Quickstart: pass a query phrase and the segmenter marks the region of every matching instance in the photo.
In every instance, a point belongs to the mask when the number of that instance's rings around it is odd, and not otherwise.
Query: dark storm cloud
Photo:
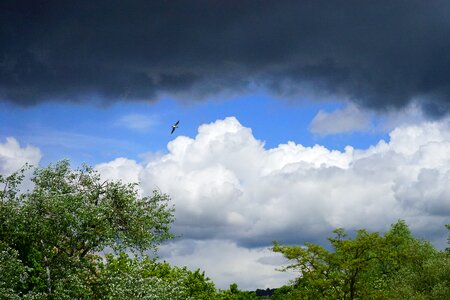
[[[25,105],[50,100],[84,101],[100,97],[103,101],[134,100],[154,100],[163,93],[199,96],[223,91],[256,87],[266,88],[278,94],[300,96],[299,91],[316,91],[329,96],[349,99],[364,106],[379,109],[402,107],[414,99],[418,100],[430,115],[444,115],[450,108],[450,6],[448,1],[217,1],[36,1],[2,1],[0,5],[0,95],[2,99]]]

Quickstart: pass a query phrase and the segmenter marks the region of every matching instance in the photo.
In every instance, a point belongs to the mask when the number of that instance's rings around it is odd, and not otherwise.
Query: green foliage
[[[21,263],[25,269],[17,267],[18,285],[12,287],[18,294],[32,291],[35,295],[55,299],[88,299],[92,293],[91,285],[98,273],[97,266],[100,258],[95,254],[108,246],[115,250],[125,249],[137,253],[147,250],[155,251],[161,242],[172,237],[168,230],[173,220],[173,208],[168,205],[169,197],[156,191],[149,197],[140,197],[136,184],[124,184],[120,182],[101,181],[99,174],[87,165],[75,170],[71,169],[68,161],[62,161],[45,168],[36,168],[31,178],[34,187],[32,191],[18,193],[27,167],[9,176],[0,176],[0,239],[8,250],[1,254],[5,257],[11,256],[11,261],[17,264]],[[1,277],[0,286],[7,285],[7,278]]]
[[[33,186],[31,191],[23,191],[23,179],[31,167],[26,166],[14,174],[7,176],[0,175],[0,299],[87,299],[150,299],[241,300],[258,299],[255,292],[240,291],[237,284],[231,284],[229,289],[217,292],[213,283],[201,270],[191,271],[186,268],[175,267],[143,255],[144,251],[156,251],[159,244],[173,236],[169,231],[174,209],[168,205],[169,197],[156,191],[149,197],[142,197],[135,184],[124,184],[120,182],[102,181],[98,173],[88,166],[73,170],[66,160],[45,168],[36,168],[31,178]],[[293,263],[285,268],[299,271],[300,275],[292,284],[277,289],[270,299],[450,299],[450,250],[438,251],[428,242],[414,238],[404,221],[397,221],[384,235],[358,230],[353,238],[349,238],[343,228],[336,229],[329,240],[332,250],[310,243],[300,246],[288,246],[274,242],[273,251],[281,253]],[[97,253],[107,247],[113,249],[114,253],[101,258]]]
[[[299,289],[293,286],[289,285],[286,285],[276,289],[274,293],[270,298],[272,300],[276,300],[295,299],[302,299],[302,295],[299,290]]]
[[[217,295],[214,283],[209,279],[211,278],[206,277],[204,272],[203,272],[198,269],[194,272],[189,271],[185,268],[186,267],[182,268],[183,272],[188,272],[188,275],[182,284],[187,288],[188,296],[198,300],[203,300],[216,299]]]
[[[450,231],[450,224],[446,224],[446,226],[445,224],[446,228]],[[447,240],[448,242],[449,245],[450,243],[450,234]],[[449,251],[450,253],[450,247],[449,247],[446,249],[448,253]]]
[[[23,290],[26,284],[26,280],[28,276],[26,267],[22,263],[18,258],[18,252],[15,250],[10,248],[4,244],[0,242],[0,294],[3,298],[8,299],[21,299],[21,293],[17,291]]]
[[[255,292],[243,291],[239,291],[237,283],[232,283],[234,284],[231,284],[228,290],[220,290],[219,293],[219,298],[217,299],[226,300],[251,300],[258,299]]]
[[[190,299],[187,295],[187,290],[182,284],[185,276],[175,276],[167,280],[152,274],[156,267],[153,261],[147,258],[140,260],[136,258],[132,259],[126,254],[122,252],[116,259],[113,255],[107,255],[105,264],[100,265],[100,274],[94,286],[93,299],[175,299]]]
[[[34,190],[27,195],[23,208],[28,222],[27,227],[30,238],[37,241],[45,240],[48,247],[57,247],[59,251],[71,256],[83,257],[90,253],[101,250],[107,246],[117,249],[123,249],[127,247],[141,251],[153,248],[162,241],[172,237],[169,233],[169,225],[173,220],[172,209],[167,206],[168,196],[155,191],[152,197],[139,197],[136,184],[124,184],[120,182],[101,181],[99,174],[89,167],[85,166],[77,170],[72,170],[67,161],[62,161],[53,166],[42,169],[37,169],[32,179],[35,185]]]
[[[284,299],[450,299],[450,261],[448,253],[437,251],[429,242],[415,239],[404,221],[400,221],[392,225],[391,229],[382,236],[377,233],[370,233],[365,230],[357,230],[355,238],[348,238],[343,229],[335,229],[335,236],[329,239],[333,250],[329,251],[321,246],[307,243],[303,246],[285,246],[274,242],[273,251],[281,253],[293,263],[284,269],[297,269],[300,273],[293,286],[283,288],[276,292],[273,299],[284,297]]]
[[[294,264],[287,267],[296,269],[300,271],[302,275],[297,281],[296,286],[304,290],[305,296],[312,299],[318,297],[325,299],[350,299],[366,297],[370,292],[364,284],[367,280],[370,272],[366,272],[371,269],[373,260],[377,259],[377,255],[374,251],[381,241],[380,236],[376,233],[368,233],[364,230],[359,230],[356,235],[355,239],[346,239],[346,233],[341,229],[334,230],[336,237],[328,238],[335,252],[330,252],[326,250],[321,246],[307,243],[305,247],[297,246],[284,246],[274,243],[273,251],[283,253],[289,260],[294,260]]]
[[[133,260],[126,254],[122,252],[117,258],[112,255],[107,255],[106,262],[101,264],[99,269],[100,275],[96,281],[93,296],[94,299],[178,299],[216,299],[216,291],[213,283],[198,270],[194,272],[190,271],[186,268],[172,267],[165,262],[158,262],[146,256],[142,258],[135,257]]]
[[[401,268],[397,274],[391,279],[388,291],[386,292],[386,296],[393,299],[450,299],[450,259],[447,254],[440,253],[436,253],[431,256],[426,257],[422,257],[417,261],[415,265],[408,265]]]
[[[403,251],[404,254],[399,264],[398,272],[392,274],[389,279],[389,285],[385,294],[390,298],[417,299],[450,299],[450,254],[445,251],[437,251],[432,245],[425,241],[415,240],[409,241],[409,247]]]

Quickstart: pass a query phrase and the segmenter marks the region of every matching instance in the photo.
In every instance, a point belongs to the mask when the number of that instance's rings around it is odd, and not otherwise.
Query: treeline
[[[205,299],[269,299],[298,299],[450,299],[450,260],[449,251],[438,251],[430,243],[415,238],[403,221],[396,222],[385,235],[359,230],[354,238],[349,238],[342,228],[335,230],[335,236],[329,239],[332,247],[331,252],[318,245],[290,246],[274,243],[273,251],[281,253],[293,263],[286,268],[296,270],[300,273],[296,281],[275,290],[240,291],[235,283],[226,290],[217,290],[213,282],[200,270],[193,271],[155,260],[159,244],[173,237],[170,231],[174,209],[169,204],[169,197],[155,190],[150,197],[141,197],[136,184],[125,184],[113,181],[102,181],[98,173],[88,166],[72,169],[68,161],[62,161],[45,168],[33,168],[27,167],[9,176],[0,176],[0,299],[161,299],[166,300]],[[24,192],[24,174],[31,172],[31,190]],[[100,255],[105,248],[113,249],[112,254]],[[154,253],[150,257],[143,253]]]

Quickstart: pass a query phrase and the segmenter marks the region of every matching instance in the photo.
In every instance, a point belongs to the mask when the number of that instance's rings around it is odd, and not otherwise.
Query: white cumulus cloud
[[[139,183],[139,175],[143,168],[143,167],[136,162],[136,161],[121,157],[107,163],[102,163],[95,166],[95,169],[105,178],[112,180],[120,180],[125,183]]]
[[[414,232],[433,241],[440,246],[444,246],[447,233],[444,227],[450,212],[450,131],[447,120],[396,127],[390,134],[390,138],[366,149],[353,149],[350,145],[343,151],[331,150],[319,145],[307,147],[290,141],[271,149],[265,149],[264,143],[253,136],[251,129],[242,126],[236,118],[231,117],[200,126],[195,138],[180,136],[168,143],[168,154],[155,156],[141,165],[133,161],[122,159],[103,164],[98,167],[115,178],[138,178],[142,191],[149,193],[156,187],[169,194],[176,208],[176,220],[173,227],[175,233],[183,236],[178,247],[187,248],[191,247],[189,255],[175,252],[169,255],[171,260],[186,264],[186,259],[194,263],[214,257],[214,250],[218,244],[225,243],[237,263],[246,265],[250,256],[241,253],[270,246],[273,239],[284,243],[323,242],[333,228],[344,227],[349,230],[363,228],[382,232],[399,219],[405,219]],[[236,282],[244,288],[254,286],[243,280],[242,269],[235,269],[225,264],[204,264],[205,270],[212,274],[224,274],[228,272],[243,282]],[[261,272],[260,282],[267,282],[277,273],[274,266],[272,273]],[[187,240],[196,241],[191,244],[182,244]],[[200,248],[200,241],[205,241]]]
[[[41,153],[39,149],[33,146],[28,145],[23,148],[16,139],[12,137],[8,137],[4,143],[0,143],[0,174],[7,175],[17,171],[27,163],[33,165],[37,165],[42,157]]]

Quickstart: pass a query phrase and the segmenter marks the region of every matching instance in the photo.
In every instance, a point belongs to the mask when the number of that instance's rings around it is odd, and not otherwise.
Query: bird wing
[[[175,130],[177,128],[174,126],[173,125],[171,133],[172,135]]]
[[[176,126],[178,125],[180,121],[179,120],[173,125]]]

